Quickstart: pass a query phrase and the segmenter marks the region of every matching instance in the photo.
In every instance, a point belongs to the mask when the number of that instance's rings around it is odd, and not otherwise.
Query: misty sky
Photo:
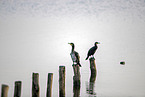
[[[99,49],[95,55],[97,62],[102,65],[98,66],[98,67],[102,72],[106,70],[114,71],[120,71],[123,69],[119,69],[118,65],[121,60],[126,61],[126,67],[125,72],[129,72],[124,78],[128,79],[125,81],[127,86],[132,88],[136,93],[129,91],[135,95],[145,95],[145,77],[144,79],[145,73],[144,69],[145,67],[145,60],[144,62],[145,54],[145,26],[145,0],[75,0],[77,1],[71,0],[11,0],[0,0],[0,84],[7,84],[11,87],[9,91],[13,91],[13,84],[15,80],[22,80],[26,86],[30,86],[31,72],[38,72],[42,74],[41,79],[45,81],[40,81],[45,83],[46,79],[47,72],[57,72],[58,66],[60,65],[64,65],[69,68],[72,63],[70,56],[71,47],[68,44],[68,42],[74,42],[76,46],[76,51],[78,51],[80,55],[83,66],[85,68],[86,63],[85,59],[87,54],[88,49],[93,46],[95,41],[100,41]],[[134,74],[134,77],[129,75]],[[135,85],[134,87],[131,85]],[[8,94],[11,95],[12,93]]]

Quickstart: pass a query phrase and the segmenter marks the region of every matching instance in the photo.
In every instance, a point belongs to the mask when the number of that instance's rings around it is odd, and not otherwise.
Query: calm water
[[[9,91],[9,97],[13,96],[14,86],[14,81],[21,80],[22,82],[22,97],[31,97],[31,91],[32,73],[35,72],[39,73],[40,77],[40,91],[41,97],[45,97],[46,93],[47,75],[49,73],[54,73],[52,93],[53,97],[58,97],[59,85],[58,87],[59,71],[59,66],[62,65],[66,66],[66,97],[73,97],[73,74],[72,61],[70,55],[71,48],[68,44],[71,40],[75,41],[76,45],[76,51],[80,53],[82,67],[81,68],[81,82],[80,97],[96,97],[94,96],[101,97],[145,97],[145,72],[144,68],[145,60],[144,62],[145,53],[144,51],[145,47],[143,42],[144,38],[144,33],[145,29],[139,33],[137,31],[143,28],[143,23],[137,23],[141,25],[135,27],[136,24],[129,24],[125,22],[121,25],[124,29],[125,33],[120,33],[116,34],[114,30],[110,33],[106,30],[99,30],[104,31],[99,33],[95,33],[94,32],[95,36],[89,36],[89,32],[83,37],[83,32],[78,34],[80,35],[76,37],[77,33],[73,34],[72,33],[64,34],[59,32],[55,36],[55,31],[51,34],[44,31],[43,33],[39,32],[40,20],[38,24],[32,27],[32,32],[22,33],[18,33],[19,31],[21,29],[16,30],[19,23],[23,23],[25,20],[21,22],[13,21],[10,28],[17,32],[17,33],[11,34],[11,30],[4,28],[3,29],[6,33],[2,33],[1,37],[2,41],[0,41],[1,45],[0,66],[0,84],[7,84],[10,86]],[[94,43],[95,39],[99,39],[101,43],[98,50],[95,55],[96,62],[97,68],[97,78],[94,87],[94,93],[95,95],[91,95],[86,92],[90,76],[90,72],[89,61],[85,60],[87,51]],[[109,27],[103,24],[100,27],[100,29],[104,27],[109,29],[115,26],[115,24]],[[69,31],[68,28],[72,29],[70,26],[64,27],[58,29],[64,29]],[[134,30],[134,34],[126,33],[130,29]],[[36,22],[32,21],[27,21],[29,26]],[[38,32],[36,33],[33,32],[35,26],[37,27]],[[120,61],[124,61],[127,63],[124,65],[120,65]],[[136,40],[133,38],[130,39],[130,35],[139,40]],[[96,27],[95,32],[99,31]],[[89,41],[85,40],[85,39],[89,38]],[[88,24],[88,21],[83,21]],[[17,25],[13,25],[14,22]],[[27,25],[27,31],[29,27]],[[98,26],[98,24],[93,24]],[[70,36],[74,35],[74,37]],[[42,24],[43,25],[44,20]],[[124,39],[121,38],[124,37]]]
[[[119,64],[113,64],[118,62],[112,62],[113,66],[111,64],[109,67],[110,62],[107,63],[102,61],[99,61],[99,59],[96,59],[97,67],[97,77],[94,87],[93,95],[88,93],[88,91],[86,91],[89,86],[90,70],[89,65],[89,61],[84,63],[82,68],[81,69],[81,80],[80,97],[144,97],[144,89],[145,83],[144,85],[144,80],[141,79],[141,76],[144,75],[142,71],[136,71],[137,68],[135,69],[134,70],[128,62],[125,63],[127,64],[123,66],[118,63]],[[46,68],[42,70],[38,69],[37,70],[40,75],[40,91],[41,97],[45,97],[46,93],[47,73],[47,69],[48,71],[53,71],[54,75],[52,89],[53,92],[52,93],[53,97],[58,97],[59,86],[58,85],[59,81],[58,80],[59,77],[58,76],[59,65],[55,67]],[[14,81],[17,80],[22,80],[22,97],[30,97],[31,95],[31,72],[26,71],[22,73],[20,71],[20,73],[8,72],[6,72],[10,74],[4,74],[7,76],[13,75],[11,76],[15,77],[10,79]],[[66,89],[65,94],[66,92],[66,97],[74,97],[73,90],[73,70],[71,66],[72,65],[66,65]],[[12,81],[7,80],[6,83],[10,86],[9,93],[9,97],[10,97],[13,95],[14,85],[12,82]],[[10,78],[4,77],[8,79]]]

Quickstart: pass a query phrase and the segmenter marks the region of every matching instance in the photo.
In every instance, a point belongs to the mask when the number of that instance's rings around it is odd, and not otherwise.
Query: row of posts
[[[79,65],[73,65],[74,74],[73,79],[73,87],[74,97],[79,97],[80,93],[80,83],[81,85],[80,76],[80,69]],[[65,97],[65,66],[59,66],[59,97]],[[39,85],[39,74],[37,73],[33,73],[32,78],[32,97],[40,97],[40,93],[39,92],[40,88]],[[96,73],[97,75],[95,60],[94,58],[90,58],[90,71],[91,69],[90,83],[94,83],[96,79]],[[47,89],[46,97],[51,97],[52,95],[52,87],[53,77],[53,73],[48,73]],[[22,83],[21,81],[17,81],[15,82],[14,97],[21,97],[21,89]],[[9,86],[3,84],[1,90],[1,97],[8,97],[8,92]],[[92,88],[94,88],[90,86],[88,90],[86,91],[92,92]]]

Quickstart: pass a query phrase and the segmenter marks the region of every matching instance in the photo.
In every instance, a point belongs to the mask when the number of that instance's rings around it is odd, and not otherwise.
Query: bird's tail
[[[87,56],[86,60],[90,57],[88,56]]]

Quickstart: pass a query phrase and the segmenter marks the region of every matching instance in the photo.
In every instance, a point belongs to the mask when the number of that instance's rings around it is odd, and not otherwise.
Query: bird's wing
[[[78,53],[79,52],[74,51],[76,52],[74,52],[78,63],[79,61],[80,63],[80,57]]]
[[[88,54],[89,56],[94,54],[96,50],[96,49],[97,48],[93,47],[89,49]]]

